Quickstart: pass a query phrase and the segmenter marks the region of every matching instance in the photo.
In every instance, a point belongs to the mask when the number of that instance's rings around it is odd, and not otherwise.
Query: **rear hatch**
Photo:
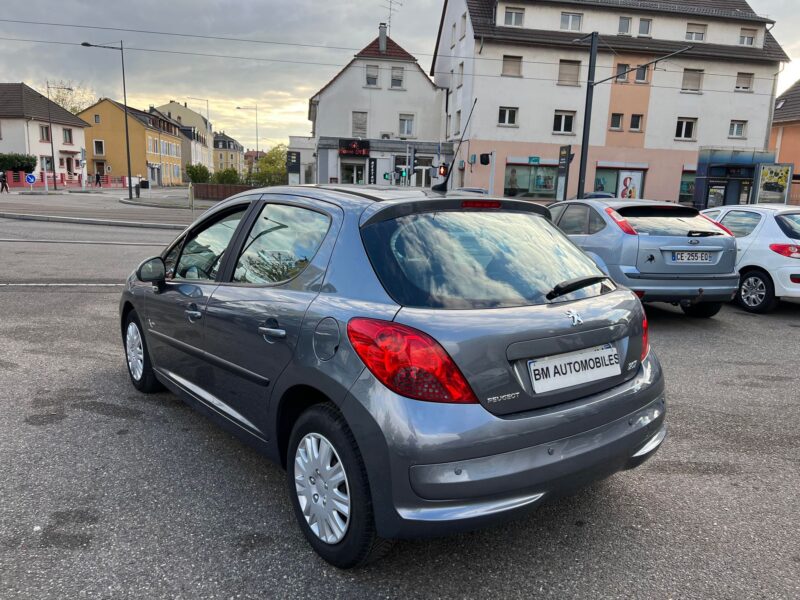
[[[638,242],[637,268],[644,275],[674,276],[678,278],[685,276],[701,276],[733,273],[736,260],[736,240],[719,226],[703,216],[693,207],[656,205],[650,206],[630,206],[617,208],[618,214],[626,220],[637,234]]]
[[[587,277],[604,278],[598,267],[542,215],[539,208],[518,202],[498,201],[493,209],[417,207],[414,213],[378,215],[362,228],[362,237],[376,273],[389,294],[402,306],[394,321],[430,335],[445,349],[468,382],[480,403],[490,412],[501,415],[540,408],[575,400],[616,386],[636,375],[642,354],[644,313],[638,300],[630,291],[620,290],[608,279],[548,298],[559,284]]]

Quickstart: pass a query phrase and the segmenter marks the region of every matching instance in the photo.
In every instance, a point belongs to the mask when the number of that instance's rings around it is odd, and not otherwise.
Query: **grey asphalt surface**
[[[398,543],[386,559],[361,571],[341,572],[315,557],[295,524],[282,471],[170,395],[140,396],[127,380],[117,319],[118,288],[0,286],[0,598],[538,598],[800,598],[800,499],[800,396],[797,383],[800,304],[784,304],[772,315],[755,317],[731,307],[709,321],[691,321],[669,306],[648,308],[653,346],[663,362],[667,377],[669,438],[657,456],[636,471],[622,473],[507,525],[449,538]],[[157,247],[0,242],[0,282],[101,283],[122,279],[139,260],[157,252]],[[162,243],[170,238],[169,232],[0,221],[0,238]]]

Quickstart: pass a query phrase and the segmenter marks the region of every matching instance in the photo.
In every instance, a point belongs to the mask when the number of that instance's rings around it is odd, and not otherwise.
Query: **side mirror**
[[[166,269],[164,261],[160,256],[144,260],[137,269],[136,274],[138,281],[153,283],[163,283],[166,278]]]

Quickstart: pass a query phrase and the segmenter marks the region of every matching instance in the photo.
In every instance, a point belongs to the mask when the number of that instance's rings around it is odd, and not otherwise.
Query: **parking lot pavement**
[[[797,598],[800,594],[800,537],[796,520],[800,509],[800,398],[797,391],[800,306],[785,304],[772,315],[753,317],[731,306],[711,321],[690,320],[671,307],[648,307],[653,347],[664,363],[667,378],[669,439],[655,458],[636,471],[619,474],[572,497],[553,502],[524,519],[491,529],[443,539],[400,542],[385,560],[363,570],[341,573],[312,553],[294,522],[282,471],[170,395],[143,396],[132,390],[124,366],[117,315],[118,288],[0,286],[0,598],[301,598],[317,596],[351,598],[531,598]],[[27,273],[41,281],[103,281],[122,277],[155,249],[141,246],[105,246],[0,242],[0,282]],[[68,225],[28,224],[30,239],[57,239],[92,234],[106,240],[160,242],[166,232],[124,231],[67,231]],[[0,238],[8,237],[7,223],[0,223]]]

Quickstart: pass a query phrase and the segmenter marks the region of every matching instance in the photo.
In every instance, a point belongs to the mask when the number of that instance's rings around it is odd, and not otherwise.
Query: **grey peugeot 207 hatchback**
[[[164,386],[286,468],[289,496],[301,528],[312,547],[326,560],[343,569],[363,564],[386,553],[391,539],[448,534],[509,518],[595,480],[638,465],[653,455],[666,437],[664,383],[660,364],[649,346],[647,320],[638,297],[614,283],[550,221],[547,208],[512,199],[435,197],[418,189],[306,186],[267,188],[235,196],[209,210],[159,256],[143,262],[127,281],[120,303],[121,325],[131,383],[141,392],[153,392]]]

